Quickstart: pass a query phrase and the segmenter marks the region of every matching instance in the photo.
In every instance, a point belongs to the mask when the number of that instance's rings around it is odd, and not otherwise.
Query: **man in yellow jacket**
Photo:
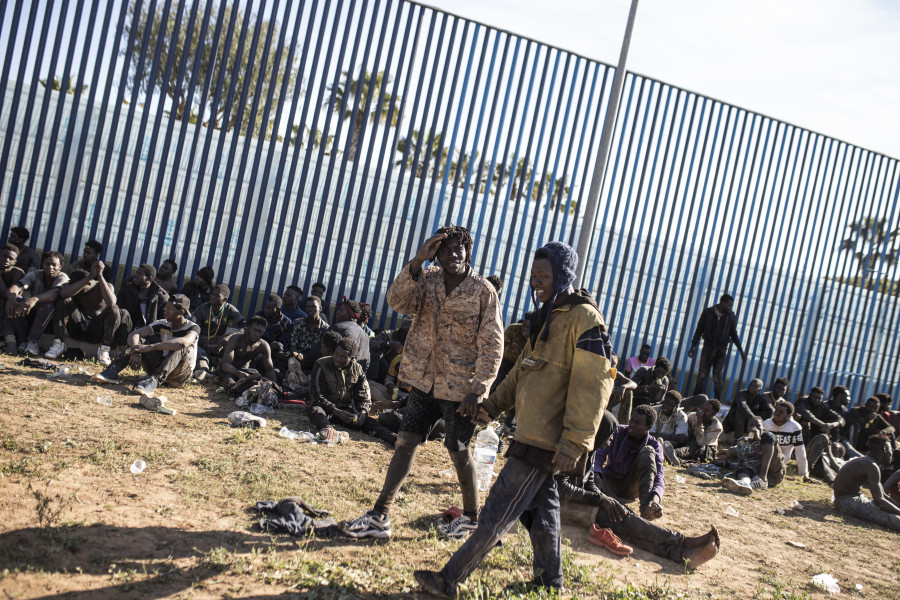
[[[492,419],[515,405],[518,422],[515,439],[507,453],[508,460],[491,489],[479,516],[477,528],[440,571],[417,571],[413,574],[424,590],[437,595],[453,594],[518,518],[530,533],[534,553],[535,585],[562,588],[559,499],[553,473],[572,471],[579,458],[591,449],[612,389],[615,372],[609,363],[612,352],[604,321],[595,302],[586,291],[573,289],[578,257],[572,248],[561,242],[550,242],[535,253],[531,273],[533,296],[542,307],[535,312],[530,338],[509,375],[479,409],[480,420]]]

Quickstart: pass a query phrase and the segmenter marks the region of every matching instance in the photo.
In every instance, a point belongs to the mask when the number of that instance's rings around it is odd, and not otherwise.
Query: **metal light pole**
[[[596,218],[601,190],[608,162],[609,150],[611,145],[616,118],[622,94],[622,89],[625,76],[625,66],[638,4],[638,0],[632,0],[622,45],[603,126],[598,157],[594,170],[581,232],[578,243],[577,250],[579,258],[578,271],[576,281],[578,286],[583,286],[583,278],[587,260],[588,249],[590,245]]]

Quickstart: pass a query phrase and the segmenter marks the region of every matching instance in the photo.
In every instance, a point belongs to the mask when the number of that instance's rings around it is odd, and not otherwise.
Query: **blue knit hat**
[[[546,340],[549,333],[549,314],[559,294],[575,282],[578,263],[578,255],[572,247],[560,241],[551,241],[538,250],[544,253],[551,264],[554,281],[554,294],[550,301],[540,338]],[[532,289],[533,299],[537,302]]]

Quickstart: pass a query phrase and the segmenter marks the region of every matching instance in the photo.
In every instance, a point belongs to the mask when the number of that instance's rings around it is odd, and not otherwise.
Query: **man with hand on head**
[[[468,449],[476,426],[473,420],[497,373],[503,353],[503,330],[497,293],[493,286],[471,268],[473,241],[468,230],[458,226],[440,228],[400,271],[387,293],[388,305],[397,312],[414,315],[404,346],[398,379],[412,386],[394,451],[381,492],[372,510],[356,520],[340,523],[339,530],[351,537],[389,538],[391,534],[389,511],[400,487],[411,470],[417,446],[425,441],[433,426],[441,419],[445,421],[446,433],[444,442],[456,470],[463,497],[463,514],[449,525],[454,534],[474,529],[479,514],[475,464]],[[422,269],[424,263],[436,258],[440,265]]]

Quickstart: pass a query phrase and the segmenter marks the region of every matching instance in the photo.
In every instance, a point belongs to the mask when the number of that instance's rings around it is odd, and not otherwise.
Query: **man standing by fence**
[[[707,308],[701,314],[692,339],[688,357],[693,358],[702,338],[703,344],[694,395],[705,393],[707,379],[711,368],[715,397],[721,400],[723,396],[723,374],[727,359],[728,343],[733,342],[741,355],[742,361],[746,361],[746,354],[741,346],[736,327],[736,315],[732,310],[734,299],[728,294],[722,294],[718,304]]]
[[[475,466],[468,448],[476,426],[473,421],[497,374],[503,351],[503,330],[498,297],[494,287],[471,268],[473,241],[468,229],[452,226],[439,229],[399,273],[387,293],[388,304],[396,312],[415,315],[405,342],[398,378],[412,387],[393,456],[388,467],[382,490],[372,510],[359,518],[339,525],[342,532],[351,537],[389,538],[391,534],[389,511],[400,488],[410,471],[418,445],[425,441],[436,422],[443,418],[446,428],[445,445],[456,470],[463,497],[463,514],[450,525],[461,532],[474,530],[477,519],[478,501]],[[441,265],[422,270],[423,262],[436,259]]]

